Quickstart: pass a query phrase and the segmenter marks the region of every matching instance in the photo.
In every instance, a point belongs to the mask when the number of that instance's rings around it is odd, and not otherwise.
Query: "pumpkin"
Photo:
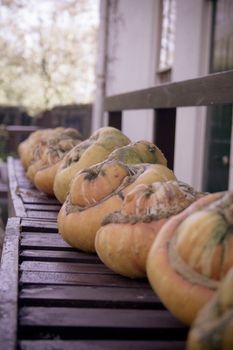
[[[61,163],[58,168],[54,181],[53,191],[57,199],[62,203],[64,202],[68,193],[69,189],[70,183],[75,174],[76,174],[81,170],[92,165],[100,162],[107,158],[110,153],[115,149],[122,146],[126,145],[131,141],[120,130],[110,127],[104,127],[99,129],[90,136],[90,138],[82,142],[76,146],[66,155]]]
[[[134,175],[136,172],[145,170],[141,168],[131,168],[127,165],[129,164],[152,163],[166,165],[167,161],[163,154],[157,146],[150,142],[142,140],[118,148],[111,153],[106,160],[81,171],[74,178],[72,182],[72,191],[70,191],[71,198],[71,202],[76,205],[83,206],[94,204],[104,198],[113,193],[120,186],[122,181],[126,178],[129,181],[128,175]]]
[[[38,160],[37,167],[34,177],[34,183],[38,190],[50,195],[53,195],[53,185],[56,173],[59,166],[61,162],[64,157],[74,146],[78,144],[82,141],[82,137],[80,133],[76,130],[71,128],[66,128],[61,134],[50,139],[47,144],[46,150],[43,154],[42,158]]]
[[[104,215],[113,211],[119,209],[122,202],[121,196],[114,195],[116,196],[110,197],[106,200],[101,202],[97,205],[91,206],[83,210],[71,204],[68,196],[65,202],[62,206],[59,212],[57,222],[58,220],[58,230],[62,237],[67,243],[73,247],[81,250],[87,252],[95,252],[95,247],[94,245],[96,232],[101,225],[102,220]]]
[[[54,179],[58,166],[62,159],[69,150],[73,148],[76,144],[81,142],[81,134],[76,130],[72,128],[55,128],[50,131],[44,135],[40,142],[35,145],[33,152],[33,158],[27,170],[26,174],[30,181],[40,190],[48,194],[53,195],[53,185]]]
[[[231,268],[227,275],[220,284],[219,288],[212,299],[199,313],[192,326],[188,335],[187,346],[187,350],[210,350],[214,349],[229,350],[233,350],[233,268]]]
[[[233,264],[233,232],[232,228],[233,218],[233,193],[227,192],[212,193],[199,199],[181,213],[171,218],[162,228],[152,246],[148,256],[147,265],[147,274],[152,287],[161,300],[170,311],[180,320],[189,325],[193,322],[198,312],[212,297],[222,279]]]
[[[58,215],[58,228],[64,240],[75,247],[85,251],[95,252],[95,247],[94,243],[96,233],[101,226],[103,218],[114,211],[119,210],[125,196],[136,185],[142,183],[151,183],[155,181],[165,181],[176,178],[173,172],[164,165],[143,163],[137,164],[130,164],[124,163],[119,160],[120,157],[118,152],[117,159],[113,159],[111,154],[110,159],[82,171],[75,176],[70,187],[70,192]],[[148,157],[151,157],[151,144],[146,141],[141,141],[146,143],[148,147],[144,148],[148,153]],[[124,156],[126,148],[122,147]],[[156,152],[156,148],[153,148],[154,152]],[[130,162],[130,156],[127,161]]]
[[[21,161],[23,166],[27,170],[34,157],[34,150],[37,144],[39,144],[42,140],[47,138],[52,131],[52,129],[39,129],[29,135],[28,138],[20,143],[17,150]]]
[[[156,182],[149,185],[140,184],[127,194],[124,200],[120,211],[112,214],[105,218],[100,229],[97,232],[95,240],[95,248],[98,255],[104,264],[117,273],[130,278],[142,278],[146,277],[146,261],[149,250],[160,229],[170,216],[177,214],[193,202],[201,195],[192,188],[184,183],[172,180],[174,181]]]
[[[46,160],[46,154],[48,146],[49,140],[59,135],[63,132],[64,128],[60,128],[50,129],[45,129],[41,135],[40,139],[33,145],[31,145],[31,150],[30,154],[28,149],[28,152],[30,156],[30,163],[28,163],[26,174],[29,180],[34,183],[34,177],[38,169],[43,166],[43,164]]]

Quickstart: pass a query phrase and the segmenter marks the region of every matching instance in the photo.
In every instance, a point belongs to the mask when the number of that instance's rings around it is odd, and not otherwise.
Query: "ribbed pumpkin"
[[[199,310],[210,300],[223,277],[224,277],[233,264],[233,193],[229,192],[221,192],[208,195],[198,200],[184,211],[170,219],[162,228],[153,244],[148,256],[147,265],[147,274],[152,287],[169,310],[178,318],[186,324],[191,324],[194,320]]]
[[[48,194],[53,195],[53,184],[55,175],[58,167],[61,161],[64,157],[66,153],[73,148],[76,144],[81,142],[82,137],[79,131],[72,128],[55,128],[45,134],[42,138],[40,142],[35,145],[33,152],[33,158],[30,165],[27,170],[27,176],[35,185],[38,189]]]
[[[119,160],[120,156],[117,150],[117,159],[113,159],[111,154],[110,159],[82,171],[73,179],[70,188],[70,193],[60,211],[58,217],[58,225],[59,231],[64,239],[70,244],[75,247],[87,251],[95,251],[94,243],[97,230],[100,228],[103,218],[114,211],[119,210],[125,195],[138,184],[143,183],[151,183],[155,181],[166,181],[171,179],[175,179],[174,173],[165,166],[160,164],[127,164]],[[137,150],[143,149],[145,159],[158,159],[150,154],[157,151],[157,147],[152,147],[153,144],[141,140],[140,145],[147,145],[147,147],[139,147],[139,143],[136,143]],[[125,152],[125,147],[122,147],[124,161],[126,161]],[[130,163],[130,156],[126,159]],[[148,152],[148,158],[144,153]],[[127,152],[130,150],[126,146]],[[135,161],[135,155],[132,160]]]
[[[18,146],[18,150],[17,150],[21,161],[25,169],[27,169],[32,161],[34,156],[34,149],[36,145],[40,143],[43,139],[47,139],[48,136],[49,138],[49,134],[52,133],[52,129],[41,129],[31,133],[26,140],[22,141]]]
[[[211,350],[215,349],[228,350],[233,350],[233,268],[231,268],[227,275],[221,283],[219,288],[212,299],[199,313],[193,324],[188,336],[187,346],[187,350]]]
[[[74,176],[76,174],[81,170],[92,165],[100,162],[107,158],[110,153],[115,149],[122,146],[126,145],[131,142],[128,137],[124,135],[121,131],[115,128],[109,127],[104,127],[99,129],[90,136],[90,138],[82,142],[75,147],[65,156],[58,169],[55,177],[53,190],[56,197],[62,204],[65,200],[69,190],[70,183]]]
[[[52,138],[48,142],[47,147],[43,154],[42,159],[38,161],[38,168],[36,172],[33,180],[35,185],[39,190],[53,196],[53,186],[56,173],[59,166],[66,154],[74,147],[82,141],[82,137],[79,131],[72,128],[67,128],[59,135]]]
[[[167,161],[163,154],[157,146],[151,142],[142,140],[118,148],[111,153],[106,160],[81,171],[80,171],[78,175],[73,178],[72,185],[72,190],[70,191],[71,201],[74,205],[85,206],[92,205],[111,194],[121,185],[122,181],[126,180],[129,186],[129,176],[132,176],[137,173],[138,174],[144,172],[144,168],[130,168],[127,164],[134,164],[149,163],[166,165]]]
[[[149,185],[142,184],[138,185],[126,195],[122,205],[121,210],[110,215],[104,219],[102,226],[96,234],[95,243],[96,252],[105,265],[114,271],[127,277],[134,278],[146,277],[146,261],[149,250],[160,229],[170,216],[177,214],[197,199],[201,194],[197,192],[191,187],[181,182],[175,181],[169,181],[165,182],[156,182]]]
[[[30,181],[34,183],[34,177],[37,170],[42,166],[44,159],[46,159],[46,153],[48,145],[49,140],[56,137],[61,134],[64,130],[64,128],[60,127],[56,127],[58,128],[50,129],[45,129],[41,130],[40,137],[39,136],[37,137],[35,142],[33,144],[33,137],[31,141],[30,140],[30,135],[28,139],[24,141],[23,145],[25,154],[28,158],[28,164],[26,168],[26,174]],[[23,160],[21,157],[21,161],[23,162]]]

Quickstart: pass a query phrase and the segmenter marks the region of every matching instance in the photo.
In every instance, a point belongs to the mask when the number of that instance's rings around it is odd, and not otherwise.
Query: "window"
[[[176,12],[176,0],[162,0],[162,13],[161,36],[160,47],[159,62],[158,69],[160,73],[171,69],[173,64],[174,59],[175,37]]]
[[[207,119],[205,157],[204,167],[203,186],[204,191],[212,192],[223,191],[228,189],[230,170],[230,156],[231,144],[233,137],[231,134],[232,124],[232,105],[221,105],[217,106],[212,106],[208,107]],[[210,69],[210,73],[217,72],[233,69],[233,4],[232,0],[220,0],[216,1],[212,0],[213,10],[212,42]]]

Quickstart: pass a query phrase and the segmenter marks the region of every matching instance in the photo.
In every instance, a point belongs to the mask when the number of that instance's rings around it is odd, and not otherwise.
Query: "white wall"
[[[101,57],[104,69],[100,72],[100,76],[106,83],[104,93],[108,96],[154,86],[158,82],[156,75],[159,42],[160,0],[102,0],[102,10],[104,5],[105,13],[104,17],[107,21],[107,32],[102,30],[102,35],[105,35],[105,49]],[[211,2],[204,0],[177,0],[177,17],[175,59],[172,75],[172,80],[177,81],[200,76],[208,73],[209,51],[209,42],[211,26]],[[175,150],[175,162],[174,171],[178,178],[201,190],[202,182],[202,173],[205,127],[205,108],[185,108],[177,110],[177,116]],[[144,139],[153,140],[153,111],[136,111],[124,112],[123,123],[123,131],[133,140]],[[104,124],[104,120],[94,117],[94,130]]]
[[[109,7],[108,12],[107,54],[106,71],[106,95],[108,96],[116,94],[149,87],[155,85],[155,77],[157,38],[158,30],[157,30],[159,14],[159,0],[148,0],[144,1],[138,0],[112,0],[108,2]],[[133,140],[146,139],[153,140],[153,111],[130,111],[124,112],[123,119],[123,132]],[[95,128],[98,126],[95,122]]]
[[[137,0],[115,0],[110,2],[109,34],[108,51],[107,81],[106,92],[109,95],[125,92],[132,90],[144,88],[154,84],[155,70],[155,58],[156,14],[156,8],[159,1],[149,0],[145,1]]]
[[[177,21],[176,34],[175,59],[173,73],[173,81],[183,80],[197,77],[203,75],[208,74],[209,56],[210,49],[209,46],[211,26],[211,2],[203,0],[177,0]],[[198,189],[201,189],[202,183],[202,174],[205,133],[205,125],[206,117],[205,108],[197,107],[199,108],[183,108],[177,109],[175,152],[175,163],[174,170],[176,175],[179,179],[188,183]]]

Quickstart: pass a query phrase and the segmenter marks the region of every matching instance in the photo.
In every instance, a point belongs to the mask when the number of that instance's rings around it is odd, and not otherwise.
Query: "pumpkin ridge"
[[[175,232],[174,234],[171,238],[170,242],[167,243],[169,259],[173,267],[180,276],[184,279],[184,278],[193,284],[203,285],[215,291],[218,286],[219,286],[219,282],[215,280],[209,278],[203,275],[192,269],[189,265],[184,262],[182,258],[178,255],[176,251],[173,247],[176,243],[177,238],[177,234]]]

